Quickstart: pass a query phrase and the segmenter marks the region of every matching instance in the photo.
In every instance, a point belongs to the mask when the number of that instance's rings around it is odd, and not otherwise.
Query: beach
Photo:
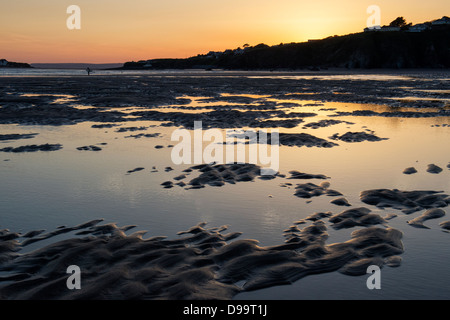
[[[445,267],[450,261],[449,241],[450,167],[450,107],[449,74],[447,70],[326,70],[318,72],[220,71],[98,71],[89,76],[73,71],[25,71],[0,75],[0,203],[3,211],[0,220],[0,298],[5,299],[248,299],[252,300],[357,299],[447,299],[450,294],[450,276]],[[263,143],[248,138],[244,133],[253,133],[258,140],[264,132],[278,131],[279,161],[277,169],[270,175],[261,174],[264,163],[211,163],[207,161],[177,164],[173,161],[178,142],[171,139],[176,129],[195,137],[195,122],[201,122],[203,130],[223,133],[224,141],[231,129],[236,139],[232,146],[245,148],[270,146],[274,138]],[[80,291],[66,289],[67,269],[70,265],[80,266],[82,274]],[[369,290],[366,285],[368,266],[381,267],[382,290]]]

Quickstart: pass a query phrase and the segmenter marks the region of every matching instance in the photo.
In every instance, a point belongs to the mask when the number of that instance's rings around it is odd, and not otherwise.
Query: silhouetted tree
[[[398,17],[389,24],[390,27],[399,27],[401,28],[407,26],[406,20],[402,17]]]

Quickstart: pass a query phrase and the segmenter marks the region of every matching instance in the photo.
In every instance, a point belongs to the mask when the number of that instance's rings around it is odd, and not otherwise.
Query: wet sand
[[[238,239],[240,232],[225,233],[227,227],[209,228],[203,223],[180,233],[178,238],[170,239],[156,234],[144,240],[145,231],[129,232],[134,226],[120,227],[113,223],[100,224],[102,219],[92,220],[74,227],[62,227],[47,233],[37,224],[35,230],[15,232],[7,229],[0,230],[0,298],[5,299],[233,299],[237,294],[294,283],[307,276],[337,272],[352,276],[363,276],[370,265],[401,267],[404,250],[403,231],[390,226],[408,214],[406,228],[429,229],[427,220],[443,218],[450,201],[447,190],[396,188],[381,185],[378,190],[365,188],[365,181],[352,176],[346,177],[360,193],[359,199],[328,175],[326,166],[308,167],[300,160],[285,173],[279,172],[271,176],[260,176],[260,166],[253,164],[206,164],[191,166],[183,170],[166,163],[165,176],[158,176],[157,187],[176,197],[181,192],[199,193],[209,189],[225,193],[236,184],[274,183],[286,189],[288,195],[295,200],[305,199],[294,209],[308,213],[281,232],[285,243],[267,246],[259,245],[258,239]],[[294,149],[345,149],[350,145],[383,144],[395,138],[367,129],[364,122],[370,117],[396,118],[407,121],[412,118],[446,119],[450,117],[447,93],[442,93],[448,83],[437,78],[432,79],[416,74],[385,81],[381,87],[373,80],[349,81],[331,76],[327,81],[313,78],[254,78],[237,73],[225,76],[202,76],[201,80],[192,75],[123,77],[119,76],[0,78],[0,85],[5,88],[0,94],[0,123],[34,127],[25,133],[0,134],[1,151],[7,153],[44,153],[75,152],[87,155],[101,155],[113,146],[93,139],[68,149],[64,143],[24,144],[42,136],[37,126],[52,127],[73,126],[88,122],[92,129],[103,131],[129,143],[139,140],[157,141],[151,152],[162,152],[168,148],[163,134],[145,132],[152,126],[162,133],[164,128],[193,128],[194,121],[202,121],[204,128],[261,129],[280,128],[280,145]],[[398,170],[400,176],[411,179],[425,172],[431,179],[448,175],[447,162],[431,164],[427,168],[411,159]],[[79,265],[83,271],[83,290],[69,292],[66,287],[66,267],[71,264]],[[156,167],[129,164],[119,173],[129,179],[159,172]],[[383,110],[340,110],[324,107],[326,102],[359,103],[377,105]],[[307,210],[308,201],[325,198],[330,205],[316,212]],[[329,241],[329,233],[349,230],[349,236],[344,241]],[[447,220],[437,224],[440,234],[450,230]],[[423,99],[395,99],[414,95]],[[435,130],[447,130],[446,126],[435,125]],[[31,251],[25,250],[31,245],[37,248]],[[278,201],[271,193],[268,198]]]
[[[271,126],[278,127],[295,125],[316,114],[298,112],[290,113],[280,109],[271,99],[290,100],[314,100],[387,105],[395,109],[388,112],[365,111],[337,112],[336,116],[348,115],[398,117],[449,117],[448,100],[449,94],[430,91],[447,89],[445,82],[438,79],[432,80],[426,78],[427,74],[407,74],[394,80],[384,81],[381,88],[375,80],[355,81],[348,81],[343,78],[333,78],[333,74],[329,74],[326,87],[321,77],[327,80],[327,74],[302,78],[275,78],[253,77],[240,74],[212,74],[198,78],[192,75],[179,73],[176,77],[168,76],[145,76],[135,77],[107,76],[85,77],[0,77],[0,86],[6,89],[0,93],[1,114],[0,123],[10,123],[50,125],[69,125],[85,121],[117,123],[115,122],[147,120],[164,121],[171,125],[192,127],[194,115],[181,112],[163,112],[154,109],[165,106],[182,107],[192,102],[188,97],[208,98],[212,101],[226,103],[224,106],[215,106],[213,111],[207,111],[196,115],[195,120],[202,120],[206,127],[230,128]],[[395,100],[390,97],[401,97],[416,95],[426,98],[440,96],[434,100]],[[154,110],[137,110],[128,114],[122,110],[129,107],[141,107]],[[416,111],[401,111],[398,107],[420,109]],[[242,97],[243,94],[261,95],[257,97]],[[238,110],[228,103],[236,103],[240,105]],[[329,122],[319,122],[319,126],[332,124]],[[61,95],[69,96],[71,99],[61,99]],[[202,87],[198,86],[198,79],[202,79]],[[273,121],[273,117],[284,118]],[[82,105],[92,108],[78,108]],[[414,87],[410,84],[414,78]],[[126,118],[130,114],[134,118]]]
[[[0,229],[0,272],[0,298],[5,299],[83,299],[190,299],[230,299],[239,292],[251,291],[273,286],[289,284],[311,274],[325,273],[337,271],[351,276],[364,275],[369,265],[392,265],[391,261],[403,253],[402,233],[396,229],[371,227],[353,232],[351,238],[347,242],[327,244],[327,229],[323,221],[316,219],[311,225],[301,229],[295,227],[285,231],[286,243],[268,247],[260,247],[257,240],[233,240],[241,233],[224,233],[226,226],[218,228],[206,228],[204,223],[179,233],[180,238],[171,240],[159,236],[143,239],[146,230],[125,234],[135,226],[118,227],[114,224],[99,225],[101,219],[87,222],[74,227],[64,227],[48,233],[38,230],[22,234]],[[75,231],[79,236],[56,242],[26,254],[20,254],[20,250],[30,244],[62,234]],[[77,265],[82,269],[83,285],[80,290],[72,291],[66,288],[68,265]],[[365,215],[364,224],[374,224],[374,220]],[[334,223],[339,217],[330,217]],[[356,217],[366,212],[360,210]]]

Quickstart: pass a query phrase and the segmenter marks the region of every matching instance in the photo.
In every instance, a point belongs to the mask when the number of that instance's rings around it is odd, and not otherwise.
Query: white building
[[[364,32],[370,32],[379,31],[381,28],[381,26],[377,25],[369,27],[368,27],[364,29]]]
[[[372,26],[374,27],[366,28],[365,27],[364,32],[385,32],[400,31],[401,29],[400,27],[382,26],[384,27],[376,26]]]

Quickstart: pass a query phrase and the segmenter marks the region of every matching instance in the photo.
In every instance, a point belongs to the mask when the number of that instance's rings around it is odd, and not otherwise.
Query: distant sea
[[[43,76],[83,76],[87,75],[86,69],[52,69],[30,68],[0,68],[0,76],[34,76],[38,77]],[[93,70],[90,75],[138,75],[147,74],[152,71],[130,70],[98,70],[91,68]],[[161,73],[160,71],[157,73]]]
[[[97,69],[94,67],[90,67],[92,71],[90,75],[105,76],[111,75],[114,76],[130,76],[137,75],[135,76],[146,75],[193,75],[200,76],[205,75],[209,76],[213,74],[217,74],[227,76],[231,74],[231,73],[240,75],[243,74],[247,76],[258,74],[258,72],[253,73],[246,71],[228,71],[220,70],[208,71],[201,69],[193,69],[185,70],[181,69],[165,70],[117,70]],[[48,76],[87,76],[86,68],[75,69],[73,68],[63,68],[59,69],[55,68],[0,68],[0,77],[5,77],[16,76],[20,77],[25,76],[33,76],[37,77]]]

